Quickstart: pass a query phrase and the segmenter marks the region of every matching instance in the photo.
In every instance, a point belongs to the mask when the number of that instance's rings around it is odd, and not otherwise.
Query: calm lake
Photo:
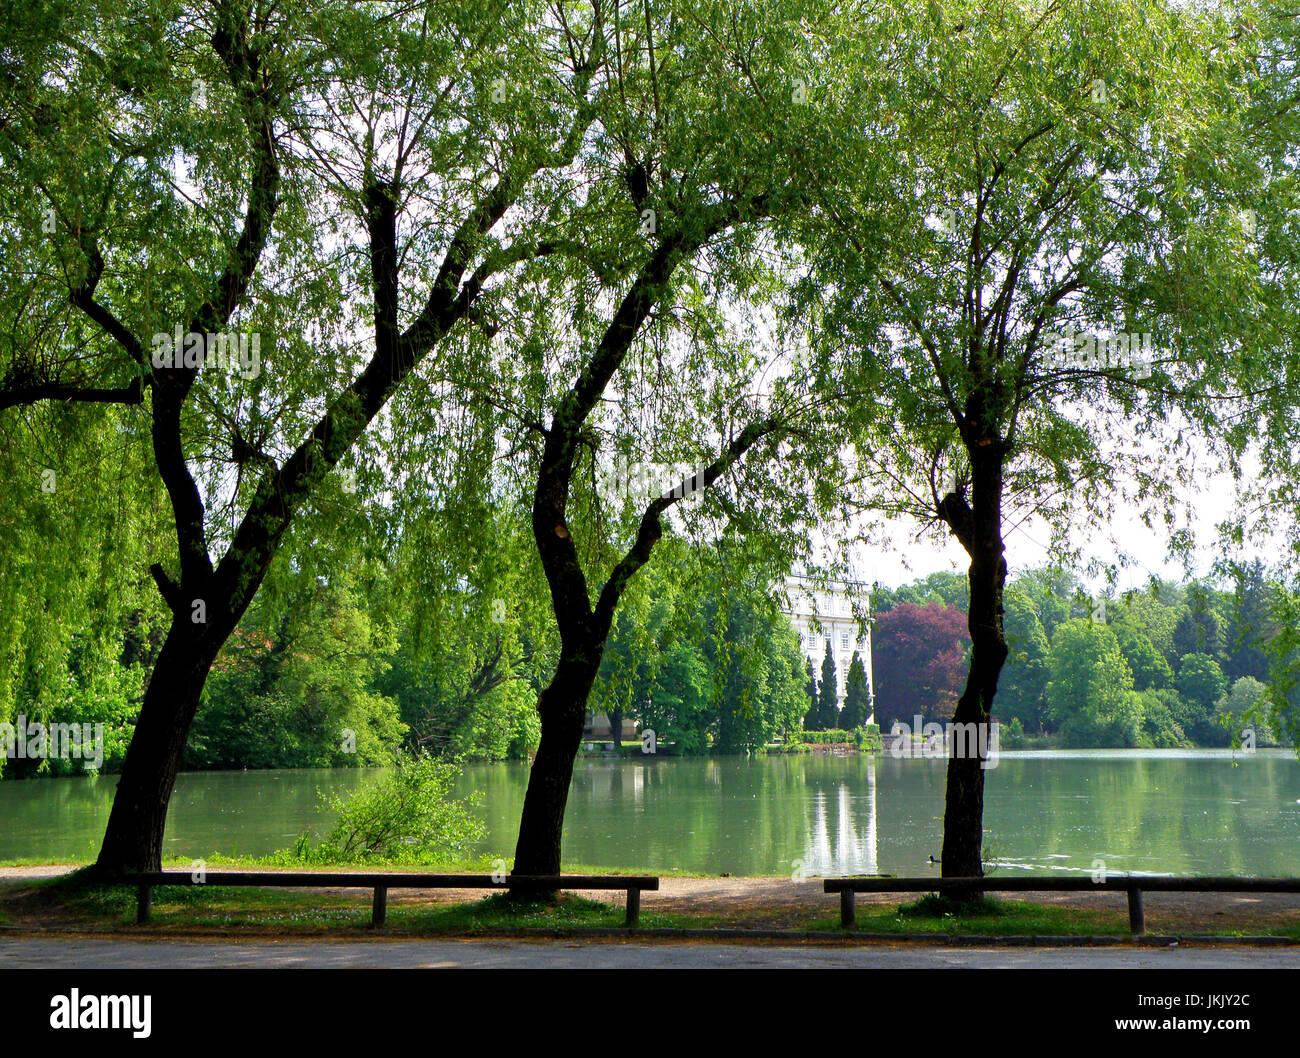
[[[884,757],[792,757],[690,759],[578,760],[566,820],[565,863],[738,875],[894,873],[938,873],[927,858],[940,855],[945,761]],[[1300,764],[1291,751],[1263,751],[1234,760],[1230,750],[1004,752],[986,782],[986,855],[1014,869],[1086,871],[1100,858],[1108,871],[1300,877]],[[351,790],[375,773],[353,770],[184,773],[173,797],[167,832],[167,853],[196,859],[217,853],[262,854],[290,846],[307,829],[320,837],[331,821],[319,808],[319,794]],[[106,822],[116,777],[0,782],[0,860],[37,858],[79,862],[94,858]],[[470,766],[461,780],[461,794],[478,793],[489,834],[478,851],[510,860],[527,776],[526,763]]]

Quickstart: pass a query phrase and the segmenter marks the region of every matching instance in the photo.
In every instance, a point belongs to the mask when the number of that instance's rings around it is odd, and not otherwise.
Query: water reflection
[[[564,837],[564,862],[587,866],[789,876],[799,860],[812,875],[875,873],[931,875],[941,848],[945,761],[883,757],[808,756],[672,760],[661,757],[583,758],[575,769]],[[1264,751],[1235,763],[1228,751],[1124,752],[1003,752],[998,768],[986,774],[986,849],[1007,870],[1089,871],[1099,857],[1111,871],[1300,876],[1300,765],[1290,753]],[[366,780],[364,771],[319,771],[185,773],[177,782],[166,840],[168,853],[197,859],[216,852],[261,854],[290,846],[305,829],[321,836],[332,820],[318,809],[320,793],[347,792]],[[108,777],[0,782],[0,858],[93,859],[107,819],[116,778]],[[528,765],[517,763],[467,767],[457,792],[478,795],[488,834],[479,851],[494,856],[512,856]]]

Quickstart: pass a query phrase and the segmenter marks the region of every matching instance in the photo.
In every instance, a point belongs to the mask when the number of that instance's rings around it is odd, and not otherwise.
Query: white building
[[[870,587],[858,581],[829,581],[823,586],[816,586],[807,576],[796,574],[785,578],[785,591],[790,605],[784,610],[800,638],[802,654],[811,661],[814,674],[820,682],[821,667],[828,642],[835,659],[837,679],[837,705],[843,709],[848,671],[855,651],[861,656],[865,670],[868,701],[869,721],[874,721],[874,692],[871,639]]]

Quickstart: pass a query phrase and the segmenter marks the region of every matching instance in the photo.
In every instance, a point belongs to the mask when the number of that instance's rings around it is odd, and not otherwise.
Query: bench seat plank
[[[411,873],[337,872],[239,872],[217,871],[192,872],[179,870],[122,875],[121,881],[129,884],[159,886],[164,885],[209,885],[287,887],[344,887],[371,888],[380,885],[390,888],[509,888],[623,890],[659,890],[659,878],[651,876],[593,876],[571,875],[549,876],[507,876],[499,883],[489,875],[450,875]]]
[[[474,888],[547,891],[576,889],[622,891],[626,893],[625,925],[629,928],[637,927],[639,920],[641,890],[659,890],[659,878],[652,876],[592,876],[580,875],[534,876],[508,875],[499,881],[491,875],[448,875],[421,873],[375,872],[277,872],[205,871],[168,871],[133,873],[120,876],[120,883],[135,885],[138,890],[137,923],[145,924],[149,922],[154,888],[158,886],[221,886],[275,888],[307,888],[320,887],[373,889],[372,926],[381,928],[386,918],[388,889]]]
[[[1040,878],[1028,877],[922,878],[848,877],[824,879],[824,892],[831,893],[848,891],[861,892],[927,892],[950,887],[974,887],[993,892],[1050,891],[1126,891],[1135,887],[1150,892],[1300,892],[1300,878],[1257,878],[1112,875],[1103,880],[1093,881],[1089,876]]]

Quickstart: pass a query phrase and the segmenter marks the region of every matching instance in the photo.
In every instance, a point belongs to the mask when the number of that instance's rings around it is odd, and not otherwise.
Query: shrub
[[[478,803],[452,797],[451,792],[460,772],[456,765],[422,754],[401,759],[395,769],[345,798],[338,796],[326,799],[325,806],[339,813],[333,828],[322,844],[302,857],[318,863],[364,863],[376,861],[433,862],[464,850],[485,833],[484,824],[471,813]],[[299,849],[305,852],[305,842],[300,842]]]
[[[797,738],[805,744],[837,745],[851,744],[853,740],[852,732],[834,729],[836,730],[823,730],[795,732],[791,732],[791,738]]]
[[[1009,749],[1015,749],[1022,748],[1026,743],[1026,736],[1023,726],[1019,717],[1013,717],[1010,722],[1000,725],[999,738],[1000,746]]]

